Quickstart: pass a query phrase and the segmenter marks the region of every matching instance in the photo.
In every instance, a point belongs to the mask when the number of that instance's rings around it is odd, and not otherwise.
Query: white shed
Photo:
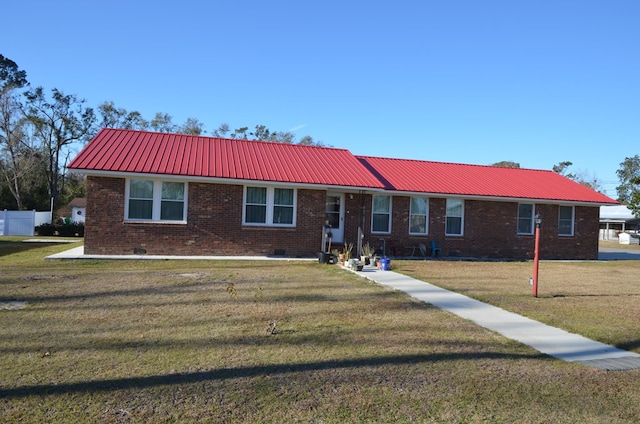
[[[78,224],[84,224],[85,220],[86,208],[86,198],[75,198],[68,204],[71,209],[71,221]]]

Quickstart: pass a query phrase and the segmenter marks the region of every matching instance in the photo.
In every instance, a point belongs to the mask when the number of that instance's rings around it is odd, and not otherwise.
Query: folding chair
[[[422,257],[426,258],[427,257],[426,250],[427,249],[425,244],[424,243],[420,243],[419,245],[419,249],[422,256]]]
[[[436,242],[437,241],[433,240],[431,242],[431,257],[437,257],[439,253],[440,257],[442,254],[442,248],[437,247]]]

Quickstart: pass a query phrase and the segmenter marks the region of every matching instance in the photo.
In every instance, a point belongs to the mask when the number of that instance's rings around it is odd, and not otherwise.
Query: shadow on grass
[[[0,241],[0,257],[6,256],[31,250],[41,249],[55,245],[60,245],[55,240],[50,242],[27,243],[20,241]]]
[[[21,301],[32,304],[40,304],[39,309],[46,309],[44,305],[50,303],[52,308],[57,308],[55,302],[65,302],[77,300],[104,299],[127,297],[133,298],[137,297],[165,295],[178,295],[195,293],[203,290],[224,291],[229,283],[236,283],[242,292],[243,298],[237,301],[242,304],[252,304],[256,303],[255,296],[261,288],[252,288],[246,289],[241,286],[242,282],[236,282],[226,279],[214,279],[208,278],[203,280],[187,281],[180,274],[167,276],[174,280],[154,284],[150,284],[137,288],[132,288],[97,291],[66,293],[59,295],[20,295],[0,296],[0,302]],[[285,296],[279,295],[271,295],[269,290],[264,290],[262,302],[275,301],[279,303],[296,302],[321,302],[367,298],[382,300],[396,296],[395,292],[387,291],[364,294],[359,293],[353,294],[336,293],[331,295],[319,293],[317,294],[309,293],[309,288],[305,286],[293,287],[289,286],[291,291],[301,292]],[[79,277],[62,274],[52,274],[44,276],[27,276],[23,277],[25,285],[34,281],[49,280],[59,278],[68,281]],[[207,299],[211,304],[229,302],[227,297],[219,299]],[[0,277],[0,286],[4,283],[15,283],[15,279],[4,279]],[[153,306],[164,306],[166,303],[153,303]],[[332,286],[324,285],[325,290],[331,291]],[[341,289],[345,286],[336,285],[335,289]],[[171,301],[171,306],[182,302]],[[136,307],[140,306],[140,302],[130,306]],[[120,307],[128,306],[120,304],[115,306]],[[98,306],[92,305],[86,308],[93,308]],[[201,303],[201,299],[195,302]],[[153,302],[145,302],[149,305]]]
[[[634,340],[616,345],[617,348],[624,350],[628,350],[632,351],[640,348],[640,339],[638,340]]]
[[[90,392],[106,392],[131,389],[143,389],[158,386],[166,386],[197,383],[207,381],[217,381],[241,378],[250,378],[268,375],[272,376],[305,372],[313,372],[337,369],[402,365],[410,365],[431,363],[443,361],[490,359],[533,359],[542,360],[549,359],[547,355],[539,354],[523,355],[492,352],[480,353],[457,353],[418,355],[404,355],[334,361],[316,362],[297,364],[284,364],[231,368],[189,373],[178,373],[154,376],[121,378],[117,379],[46,385],[39,385],[0,389],[0,398],[16,398],[32,396],[57,395]]]
[[[595,298],[610,297],[620,298],[625,297],[636,297],[640,296],[640,293],[620,293],[612,294],[604,293],[582,294],[568,294],[559,293],[555,294],[550,294],[549,297],[556,298],[570,298],[591,297]]]
[[[75,300],[84,300],[96,298],[113,298],[128,296],[165,295],[174,295],[192,293],[197,289],[218,286],[224,289],[225,281],[196,281],[194,282],[170,282],[165,284],[149,285],[139,288],[114,290],[108,291],[98,291],[49,296],[37,296],[27,295],[20,297],[20,300],[31,303],[61,302]],[[6,301],[15,300],[15,296],[10,296],[6,297],[0,297],[0,301]],[[26,281],[40,279],[47,279],[47,277],[32,277],[25,280]],[[60,278],[64,278],[68,280],[75,277],[70,277],[66,275],[60,275]]]

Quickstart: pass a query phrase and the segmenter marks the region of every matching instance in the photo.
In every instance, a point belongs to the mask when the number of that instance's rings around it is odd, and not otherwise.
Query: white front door
[[[336,193],[328,192],[326,199],[326,220],[331,227],[332,239],[332,243],[343,243],[344,239],[344,193]]]

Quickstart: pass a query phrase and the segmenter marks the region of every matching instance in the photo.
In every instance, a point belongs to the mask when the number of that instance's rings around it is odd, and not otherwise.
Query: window
[[[421,197],[411,197],[410,202],[410,213],[409,234],[417,234],[424,235],[428,233],[428,199]]]
[[[294,193],[293,189],[286,189],[274,188],[274,207],[273,220],[274,224],[292,224],[293,220],[294,202],[293,203]]]
[[[125,215],[127,220],[134,220],[153,221],[184,222],[186,214],[186,183],[182,182],[171,182],[156,180],[141,180],[133,179],[128,181],[127,190],[127,199]]]
[[[245,191],[243,224],[255,225],[295,226],[295,207],[296,191],[293,189],[289,189],[269,187],[246,187]]]
[[[176,182],[162,182],[161,191],[162,189],[161,203],[160,220],[182,220],[184,215],[184,183]]]
[[[463,235],[463,213],[464,205],[463,200],[459,199],[446,199],[446,222],[445,235]]]
[[[153,211],[153,189],[154,183],[150,180],[131,180],[129,186],[128,219],[142,219],[151,220]]]
[[[574,206],[559,206],[559,215],[558,234],[562,236],[573,236],[574,222]]]
[[[267,199],[267,189],[263,187],[246,187],[245,204],[245,223],[260,223],[264,224],[268,222],[266,221]]]
[[[520,234],[533,234],[534,230],[534,204],[518,204],[518,210],[517,233]]]
[[[389,233],[391,230],[391,196],[375,195],[373,196],[372,215],[372,232],[377,233]]]

